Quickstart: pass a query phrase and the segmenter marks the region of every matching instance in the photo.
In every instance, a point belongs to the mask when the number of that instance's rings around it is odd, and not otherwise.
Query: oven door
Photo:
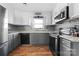
[[[55,51],[57,56],[60,56],[60,37],[58,35],[57,38],[55,40]]]

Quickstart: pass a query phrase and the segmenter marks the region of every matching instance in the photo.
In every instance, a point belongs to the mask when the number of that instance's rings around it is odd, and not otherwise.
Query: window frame
[[[44,18],[34,18],[33,20],[33,25],[32,23],[33,27],[31,28],[38,29],[44,29]],[[34,23],[35,19],[40,20],[38,19],[43,20],[43,23],[35,23],[35,21]],[[37,24],[41,25],[39,24],[43,25],[43,26],[39,28],[35,28],[34,25]]]

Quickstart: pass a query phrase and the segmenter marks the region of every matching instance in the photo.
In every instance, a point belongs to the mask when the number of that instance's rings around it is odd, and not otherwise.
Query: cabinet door
[[[45,25],[52,25],[52,16],[45,16],[45,23],[46,21]]]
[[[31,25],[31,21],[32,17],[30,12],[27,12],[15,11],[14,20],[14,24],[17,25]]]
[[[13,24],[18,25],[23,25],[23,19],[21,14],[19,13],[17,14],[15,14],[13,22]]]
[[[25,15],[27,16],[23,16],[23,22],[22,20],[23,24],[24,25],[30,25],[31,24],[30,21],[29,16]]]
[[[7,56],[8,54],[8,42],[4,43],[5,45],[4,46],[4,50],[3,48],[4,52],[4,55]]]
[[[5,43],[1,45],[3,46],[0,46],[0,56],[7,56],[8,54],[8,42]]]
[[[48,34],[43,34],[45,33],[39,34],[41,33],[38,34],[37,32],[36,37],[38,41],[38,44],[48,44],[49,40],[47,39],[49,39]]]
[[[54,19],[54,16],[52,14],[52,25],[55,25],[56,23]]]
[[[74,3],[73,6],[73,10],[74,8],[73,12],[73,16],[78,16],[79,14],[79,3]]]
[[[43,18],[45,23],[43,24],[48,25],[52,25],[52,13],[48,12],[46,13],[44,13],[44,18]]]
[[[14,39],[12,37],[11,42],[11,52],[14,48]]]
[[[8,52],[12,51],[11,50],[11,40],[9,40],[8,43]]]
[[[60,43],[61,43],[60,46],[60,55],[63,56],[70,56],[71,54],[71,52],[70,41],[69,41],[65,39],[61,38]]]
[[[62,45],[63,51],[63,55],[66,56],[71,56],[71,53],[70,48],[69,48],[64,45]]]
[[[20,37],[18,33],[16,36],[16,46],[20,45]]]
[[[14,45],[13,44],[13,40],[12,39],[8,41],[8,52],[11,52],[13,49]]]
[[[69,18],[72,18],[73,14],[74,3],[73,5],[73,3],[69,3]]]
[[[13,24],[13,23],[14,11],[12,9],[8,9],[8,23]]]
[[[28,12],[22,14],[23,18],[23,23],[26,25],[31,25],[32,15],[32,13]]]
[[[14,35],[14,47],[15,49],[18,45],[18,34],[16,32]]]
[[[22,44],[21,43],[20,36],[19,33],[17,38],[18,42],[18,45]]]
[[[13,42],[14,48],[15,49],[17,45],[16,43],[16,41],[17,43],[16,38],[14,38],[14,44]]]
[[[18,34],[16,34],[16,39],[15,37],[16,44],[16,48],[18,45]]]
[[[48,39],[48,34],[42,33],[31,33],[30,36],[30,44],[48,44],[49,40],[48,41],[49,37]]]
[[[79,3],[69,3],[69,14],[70,18],[75,17],[79,15]]]
[[[22,12],[18,11],[16,11],[15,9],[14,14],[13,24],[18,25],[23,25],[24,24],[23,21],[23,17]]]

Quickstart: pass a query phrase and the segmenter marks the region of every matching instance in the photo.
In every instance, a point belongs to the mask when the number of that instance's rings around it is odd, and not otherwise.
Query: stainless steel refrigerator
[[[0,56],[6,56],[8,53],[8,11],[7,11],[5,7],[4,9],[4,7],[0,5]]]

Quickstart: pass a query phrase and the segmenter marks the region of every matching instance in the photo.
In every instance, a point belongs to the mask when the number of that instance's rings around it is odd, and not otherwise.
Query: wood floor
[[[22,45],[18,47],[14,50],[9,53],[9,56],[53,56],[50,50],[49,51],[49,47],[46,45],[29,45],[23,44],[25,45]]]

